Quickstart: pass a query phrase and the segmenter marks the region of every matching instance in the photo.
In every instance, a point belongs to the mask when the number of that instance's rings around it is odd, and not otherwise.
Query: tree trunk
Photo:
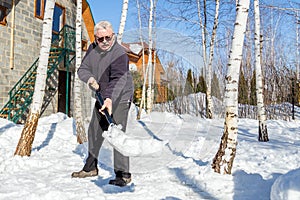
[[[296,75],[297,91],[298,91],[297,94],[297,102],[296,102],[299,106],[300,102],[300,91],[299,93],[300,89],[300,70],[299,51],[300,44],[299,43],[299,27],[300,21],[299,16],[297,11],[296,16],[296,47],[297,45],[296,52],[296,59],[297,57],[296,62],[297,62],[296,65]]]
[[[146,84],[146,80],[148,68],[146,70],[145,67],[145,51],[143,39],[142,34],[142,26],[140,10],[140,5],[139,0],[136,1],[138,13],[139,27],[139,36],[142,47],[142,70],[144,81],[143,80],[142,92],[142,96],[141,101],[139,106],[139,110],[137,115],[137,119],[140,119],[143,107],[145,107],[145,102]]]
[[[200,27],[201,31],[202,41],[202,47],[203,61],[205,71],[207,67],[206,48],[206,39],[205,35],[206,33],[206,29],[205,24],[203,24],[201,16],[201,9],[200,0],[197,0],[197,8]]]
[[[44,95],[45,93],[45,87],[47,75],[47,71],[49,54],[51,45],[52,33],[52,25],[54,8],[55,4],[55,0],[47,0],[43,24],[43,31],[39,58],[39,62],[37,70],[37,74],[34,91],[33,98],[29,113],[20,137],[15,153],[15,155],[26,156],[30,156],[31,152],[32,144],[34,140],[36,129],[37,127]]]
[[[226,77],[225,99],[226,113],[225,119],[224,130],[219,149],[215,156],[213,160],[212,167],[215,172],[223,174],[231,174],[234,159],[236,154],[236,150],[238,129],[238,87],[240,66],[242,58],[244,40],[250,0],[241,0],[237,6],[237,12],[234,30],[231,49],[228,65],[228,71]]]
[[[207,34],[206,27],[206,0],[204,0],[204,6],[203,4],[204,10],[203,8],[204,20],[204,24],[202,23],[201,10],[200,0],[197,0],[197,10],[201,32],[202,38],[202,46],[203,62],[205,71],[205,75],[206,83],[209,79],[211,80],[211,73],[208,75],[207,58],[206,51],[207,53],[206,42],[206,32]],[[205,90],[206,94],[206,114],[207,118],[212,118],[212,104],[211,91],[211,87],[209,87],[210,89],[210,91]],[[211,85],[211,81],[210,82],[210,83],[205,86]],[[208,88],[207,86],[206,88]]]
[[[212,88],[211,89],[212,75],[212,66],[214,51],[214,43],[216,35],[217,28],[218,26],[219,8],[220,4],[219,0],[216,0],[215,15],[214,20],[214,24],[211,37],[210,46],[210,51],[209,58],[206,81],[207,85],[206,96],[206,110],[207,118],[212,119],[213,117],[213,105],[211,92]]]
[[[261,43],[260,42],[260,17],[259,4],[259,0],[254,0],[254,5],[255,25],[255,59],[256,79],[256,90],[258,114],[259,126],[259,133],[258,140],[264,142],[269,141],[268,137],[266,121],[266,115],[264,103],[263,88],[263,79],[261,61],[260,47]]]
[[[128,6],[129,0],[123,0],[122,14],[121,15],[120,23],[117,39],[118,43],[120,43],[121,45],[122,37],[124,32],[127,16]]]
[[[153,71],[152,54],[152,47],[153,43],[152,38],[152,31],[153,13],[153,0],[150,0],[150,8],[149,15],[150,13],[149,20],[149,35],[148,33],[149,39],[149,52],[147,68],[148,68],[148,80],[147,97],[147,113],[150,113],[152,109],[152,103],[153,105],[152,98],[152,81]]]
[[[153,9],[152,14],[153,12],[153,26],[154,28],[152,32],[152,42],[153,40],[152,46],[153,52],[152,59],[154,61],[150,63],[154,63],[152,65],[152,72],[153,70],[152,77],[152,85],[153,85],[151,93],[151,101],[153,105],[155,99],[154,98],[155,81],[156,60],[156,30],[156,6],[157,0],[154,0],[153,5]]]
[[[76,65],[74,83],[74,116],[76,123],[77,142],[80,144],[87,141],[84,125],[82,115],[82,110],[81,91],[81,81],[80,81],[78,76],[77,71],[81,64],[82,58],[82,49],[81,34],[82,24],[81,26],[82,18],[82,0],[77,0],[76,25]]]

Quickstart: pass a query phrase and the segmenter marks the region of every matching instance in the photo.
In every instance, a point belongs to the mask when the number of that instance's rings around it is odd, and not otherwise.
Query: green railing
[[[39,57],[13,87],[9,92],[9,100],[0,111],[0,116],[8,119],[16,123],[20,123],[24,122],[27,117],[29,111],[29,107],[32,101],[34,91],[34,87],[36,78],[36,73],[38,65]],[[48,61],[48,65],[46,85],[45,91],[49,96],[44,96],[46,100],[52,99],[57,90],[57,83],[50,86],[49,82],[57,81],[53,76],[54,72],[58,70],[58,65],[63,61],[67,70],[70,64],[74,58],[75,46],[75,29],[67,25],[57,34],[59,35],[53,35],[52,44]],[[48,103],[44,103],[42,109],[42,113],[48,104]],[[73,57],[69,57],[72,53]],[[52,86],[56,85],[56,87]]]
[[[57,34],[59,35],[53,35],[52,38],[52,46],[60,47],[74,52],[75,51],[75,47],[76,35],[75,28],[71,27],[67,25],[65,25],[63,29]]]

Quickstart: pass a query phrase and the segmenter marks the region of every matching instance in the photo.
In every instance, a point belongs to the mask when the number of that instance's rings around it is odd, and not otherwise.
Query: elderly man
[[[77,72],[79,77],[83,82],[87,83],[91,90],[95,91],[99,89],[104,99],[104,103],[102,108],[97,100],[92,115],[88,130],[88,147],[89,153],[82,171],[72,173],[72,177],[82,178],[96,176],[98,175],[98,168],[97,168],[99,152],[104,140],[102,136],[103,131],[107,130],[108,124],[105,117],[102,112],[105,108],[112,115],[116,123],[122,125],[123,131],[125,131],[127,122],[128,113],[133,94],[133,84],[132,77],[129,71],[129,60],[124,48],[119,44],[117,42],[111,23],[107,21],[101,21],[96,24],[94,31],[95,41],[90,47],[86,55],[83,60],[81,65]],[[115,179],[109,181],[109,184],[120,186],[124,186],[131,181],[131,175],[129,172],[129,157],[124,156],[116,150],[114,148],[114,165]]]

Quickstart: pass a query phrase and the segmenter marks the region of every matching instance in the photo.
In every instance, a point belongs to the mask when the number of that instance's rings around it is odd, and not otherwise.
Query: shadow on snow
[[[56,130],[57,124],[58,123],[54,123],[52,124],[51,125],[50,130],[49,130],[46,138],[42,143],[42,144],[32,149],[32,151],[38,150],[36,151],[38,151],[43,148],[49,145],[49,143],[53,137]]]

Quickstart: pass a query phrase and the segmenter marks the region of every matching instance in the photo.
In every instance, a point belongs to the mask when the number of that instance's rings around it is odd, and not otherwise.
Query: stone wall
[[[0,92],[0,107],[2,108],[8,99],[8,92],[32,64],[38,56],[39,52],[40,42],[42,26],[42,21],[39,19],[34,17],[34,0],[21,0],[15,2],[18,2],[15,8],[15,25],[14,48],[14,68],[10,69],[11,28],[12,19],[11,7],[11,0],[6,0],[0,4],[8,8],[7,13],[7,25],[5,26],[0,25]]]
[[[40,19],[35,17],[34,12],[35,0],[15,0],[16,4],[15,9],[15,15],[14,60],[14,66],[12,70],[10,67],[11,29],[12,16],[11,9],[12,7],[11,0],[0,0],[0,5],[7,7],[7,26],[0,25],[0,97],[0,109],[5,105],[9,98],[8,93],[15,84],[31,66],[38,57],[39,55],[42,32],[42,25],[43,21]],[[65,8],[65,24],[75,27],[76,11],[76,5],[74,4],[74,0],[56,0],[57,4]],[[56,97],[45,113],[47,115],[56,112],[57,97]],[[83,28],[83,39],[88,40],[88,34],[83,23],[82,30]],[[83,99],[89,108],[90,100]],[[72,101],[72,94],[71,92],[71,103]],[[89,113],[85,114],[89,116]]]

